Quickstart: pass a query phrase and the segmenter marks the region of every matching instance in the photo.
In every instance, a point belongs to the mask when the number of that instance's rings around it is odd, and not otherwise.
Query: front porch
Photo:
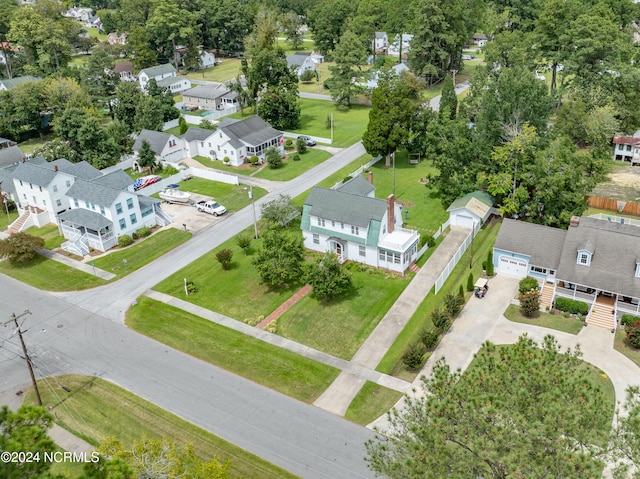
[[[611,330],[615,330],[618,323],[618,295],[612,292],[596,289],[583,285],[575,284],[560,280],[553,285],[553,292],[551,304],[553,304],[558,296],[587,303],[590,307],[584,324],[600,327]],[[543,291],[550,285],[548,283],[543,286]]]
[[[62,249],[81,256],[87,255],[93,249],[104,252],[112,248],[117,245],[117,238],[113,232],[113,223],[105,217],[97,213],[88,210],[80,209],[71,209],[58,216],[58,223],[60,234],[69,240],[62,244]]]

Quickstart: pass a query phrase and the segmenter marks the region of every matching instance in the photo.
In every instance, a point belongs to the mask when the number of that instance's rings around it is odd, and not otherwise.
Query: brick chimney
[[[372,171],[368,171],[367,174],[367,178],[370,183],[373,184],[373,173]]]
[[[387,226],[388,233],[392,233],[394,231],[395,221],[395,197],[392,193],[387,199],[388,227]]]
[[[54,172],[57,172],[58,170],[58,166],[56,165],[54,165]]]

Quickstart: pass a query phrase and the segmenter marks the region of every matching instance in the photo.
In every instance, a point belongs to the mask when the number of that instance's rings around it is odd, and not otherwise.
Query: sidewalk
[[[73,268],[98,277],[105,280],[109,280],[115,277],[116,275],[95,267],[90,264],[82,262],[50,250],[43,249],[38,252],[44,256],[55,261],[65,264]]]
[[[352,358],[351,362],[374,370],[392,345],[398,335],[403,329],[425,297],[434,285],[436,280],[459,248],[470,233],[470,229],[454,226],[438,248],[416,275]],[[338,415],[344,415],[350,404],[364,384],[364,379],[350,376],[345,370],[315,402],[316,406]]]

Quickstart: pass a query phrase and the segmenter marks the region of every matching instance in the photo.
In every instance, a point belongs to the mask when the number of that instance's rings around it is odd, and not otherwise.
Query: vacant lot
[[[194,80],[199,80],[223,82],[234,79],[241,74],[241,60],[233,58],[223,58],[219,61],[222,63],[217,64],[213,67],[208,68],[198,72],[191,72],[184,75],[188,78]]]

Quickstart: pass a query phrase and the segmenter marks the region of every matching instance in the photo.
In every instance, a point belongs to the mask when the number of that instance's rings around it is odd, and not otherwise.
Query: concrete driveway
[[[167,213],[171,217],[173,221],[169,226],[179,229],[183,229],[183,225],[187,225],[187,230],[196,234],[224,220],[229,216],[229,213],[219,217],[206,213],[198,211],[195,207],[188,205],[171,204],[163,203],[161,207],[163,211]]]

